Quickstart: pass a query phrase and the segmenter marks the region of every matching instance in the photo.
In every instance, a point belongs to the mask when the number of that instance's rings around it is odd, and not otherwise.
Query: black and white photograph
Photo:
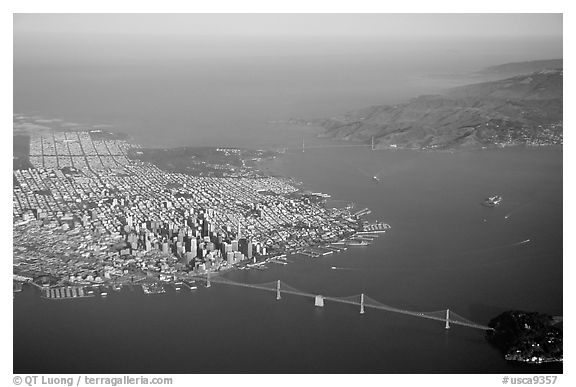
[[[488,384],[560,384],[563,374],[564,257],[563,198],[563,13],[399,13],[171,12],[73,13],[59,12],[13,12],[12,61],[12,117],[12,194],[12,249],[12,318],[12,374],[6,385],[180,385],[234,383],[234,379],[213,379],[219,375],[277,375],[267,381],[274,384],[280,374],[425,375],[493,375]],[[424,384],[442,385],[442,379],[434,378]],[[384,387],[386,378],[372,382]]]

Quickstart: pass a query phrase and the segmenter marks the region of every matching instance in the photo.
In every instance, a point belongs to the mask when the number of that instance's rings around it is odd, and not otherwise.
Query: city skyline
[[[203,374],[444,374],[557,375],[563,373],[564,228],[563,13],[134,14],[13,14],[12,251],[13,297],[13,376],[32,374]]]

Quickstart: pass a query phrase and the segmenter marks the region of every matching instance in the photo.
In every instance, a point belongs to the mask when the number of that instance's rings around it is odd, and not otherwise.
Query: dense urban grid
[[[137,146],[113,134],[96,131],[54,131],[31,134],[28,157],[32,168],[14,170],[13,207],[14,274],[21,280],[33,280],[37,285],[70,286],[57,295],[46,289],[45,296],[84,296],[74,285],[101,284],[119,285],[138,282],[150,291],[154,291],[154,281],[178,282],[195,276],[228,269],[237,266],[255,265],[267,258],[293,252],[313,254],[315,246],[337,243],[359,231],[379,231],[384,225],[370,225],[359,219],[367,210],[353,214],[350,207],[336,208],[325,206],[326,195],[300,192],[295,183],[286,179],[261,175],[236,169],[235,177],[194,176],[187,174],[167,172],[150,163],[135,159],[129,155],[142,153]],[[217,152],[234,154],[240,151],[218,147]]]

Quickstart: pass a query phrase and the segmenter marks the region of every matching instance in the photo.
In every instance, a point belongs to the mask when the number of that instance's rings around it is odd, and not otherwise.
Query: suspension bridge
[[[372,135],[370,144],[364,144],[366,143],[359,144],[355,143],[345,144],[322,144],[306,145],[304,137],[302,139],[301,146],[297,147],[286,147],[280,148],[285,152],[288,150],[305,152],[305,150],[315,149],[332,148],[348,148],[353,147],[370,148],[370,150],[376,150],[375,139]]]
[[[237,282],[220,276],[213,278],[208,273],[206,277],[206,286],[209,287],[214,283],[258,289],[272,292],[276,292],[276,299],[280,300],[283,294],[287,294],[312,298],[315,302],[315,306],[320,307],[324,307],[324,301],[329,301],[359,306],[359,313],[364,314],[366,308],[371,308],[427,319],[439,321],[445,323],[445,329],[449,329],[451,324],[483,330],[495,330],[492,328],[467,319],[448,309],[428,312],[423,312],[415,311],[399,308],[382,303],[365,295],[364,293],[356,295],[344,297],[332,297],[306,292],[293,287],[280,280],[256,284]]]

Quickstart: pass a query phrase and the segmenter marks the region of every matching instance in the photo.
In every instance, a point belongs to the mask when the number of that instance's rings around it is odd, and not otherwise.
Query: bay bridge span
[[[309,150],[313,149],[336,148],[354,148],[352,147],[370,148],[370,150],[376,150],[375,139],[373,135],[369,144],[363,143],[354,143],[332,144],[319,144],[307,145],[303,136],[302,139],[301,146],[295,147],[297,146],[291,147],[282,147],[276,149],[282,149],[285,153],[287,150],[304,152],[308,149]]]
[[[207,287],[211,287],[212,283],[244,287],[263,290],[265,291],[276,292],[276,299],[280,300],[283,294],[287,294],[312,298],[315,302],[315,306],[320,307],[324,307],[324,301],[336,302],[341,303],[359,306],[359,313],[364,314],[366,308],[372,308],[426,319],[439,321],[444,323],[445,329],[449,329],[451,324],[483,330],[494,330],[492,327],[486,326],[467,319],[448,309],[426,312],[415,311],[399,308],[385,304],[371,298],[363,293],[361,294],[344,297],[334,297],[306,292],[293,287],[280,280],[257,284],[237,282],[221,276],[215,277],[211,277],[209,273],[205,278]]]

